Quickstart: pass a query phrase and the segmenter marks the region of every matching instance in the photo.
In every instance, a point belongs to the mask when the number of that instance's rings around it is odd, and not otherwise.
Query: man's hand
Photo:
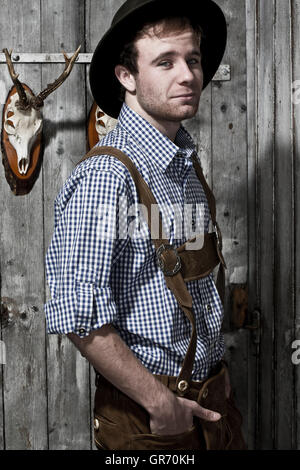
[[[218,421],[221,417],[219,413],[203,408],[194,401],[176,396],[161,382],[144,367],[122,340],[112,325],[104,325],[101,329],[93,331],[87,338],[80,338],[71,332],[68,336],[84,357],[88,359],[95,369],[120,390],[147,410],[150,416],[150,428],[152,433],[162,435],[171,435],[180,434],[192,428],[194,416],[210,421]]]
[[[217,421],[221,418],[220,414],[202,407],[195,401],[175,396],[172,392],[168,392],[158,407],[152,412],[150,412],[150,429],[153,434],[164,435],[171,435],[180,434],[192,428],[193,424],[193,417],[195,416],[208,421]]]
[[[150,412],[150,428],[152,433],[160,435],[170,435],[179,434],[192,428],[193,424],[193,417],[196,416],[204,420],[211,421],[218,421],[222,416],[218,413],[207,409],[201,406],[195,401],[179,397],[170,393],[163,397],[163,403],[156,409],[152,412]],[[229,373],[227,367],[225,369],[225,397],[228,399],[230,395],[231,389]]]

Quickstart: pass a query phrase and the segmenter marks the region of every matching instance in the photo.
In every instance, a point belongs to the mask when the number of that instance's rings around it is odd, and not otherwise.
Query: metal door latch
[[[254,343],[257,344],[260,342],[261,324],[261,313],[258,309],[254,309],[250,315],[248,315],[248,316],[251,322],[252,323],[246,324],[245,323],[244,328],[247,329],[251,330],[252,334],[252,338]]]

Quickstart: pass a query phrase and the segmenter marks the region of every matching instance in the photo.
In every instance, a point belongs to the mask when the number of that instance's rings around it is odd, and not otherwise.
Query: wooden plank
[[[257,28],[258,32],[257,91],[258,100],[257,107],[257,131],[258,135],[257,162],[257,221],[258,237],[257,244],[258,262],[257,266],[260,284],[258,298],[262,313],[262,332],[260,350],[259,377],[260,394],[259,399],[259,425],[258,442],[259,448],[266,449],[272,449],[274,436],[273,417],[274,391],[273,372],[274,368],[273,347],[274,323],[274,291],[273,287],[274,279],[274,228],[273,219],[274,151],[274,76],[273,50],[274,46],[273,35],[274,18],[275,14],[273,1],[259,1],[258,6],[258,17]]]
[[[300,197],[300,101],[299,85],[294,89],[292,106],[293,116],[294,158],[294,199],[295,241],[294,251],[295,255],[294,264],[295,262],[295,276],[294,280],[295,290],[295,326],[292,341],[300,339],[300,203],[299,205]],[[291,37],[292,41],[292,58],[293,68],[292,81],[300,80],[300,65],[299,61],[300,39],[300,0],[296,0],[292,2],[292,33]],[[294,425],[296,432],[294,446],[295,449],[300,449],[300,364],[293,364],[294,372],[294,395],[293,399],[296,408],[295,413],[295,420]],[[290,351],[295,352],[292,348]]]
[[[5,446],[4,435],[4,416],[3,397],[3,366],[0,361],[0,450],[4,450]]]
[[[257,94],[256,53],[257,46],[256,37],[256,3],[251,0],[246,0],[246,45],[247,67],[247,134],[248,188],[248,290],[249,288],[248,307],[250,313],[259,306],[257,297],[258,291],[257,253],[256,246],[256,234],[257,230],[256,207],[256,157],[257,143],[256,120]],[[249,352],[247,368],[248,372],[248,449],[255,449],[257,444],[256,440],[257,430],[256,428],[258,415],[257,399],[258,391],[257,369],[259,353],[259,344],[254,343],[253,338],[249,334]]]
[[[123,0],[103,0],[100,2],[97,0],[86,0],[86,52],[94,52],[95,49],[99,41],[103,35],[109,28],[111,24],[114,15],[120,7],[124,2]]]
[[[4,369],[5,448],[10,449],[45,449],[47,445],[47,411],[45,361],[45,339],[43,305],[44,282],[43,269],[43,213],[41,204],[42,196],[42,176],[38,178],[31,192],[25,196],[14,196],[6,182],[2,164],[0,174],[2,183],[0,188],[1,200],[6,202],[0,208],[3,229],[1,255],[2,296],[13,299],[16,306],[10,327],[4,328],[2,333],[7,349],[7,360]],[[27,0],[25,9],[22,2],[12,0],[1,2],[0,31],[1,46],[21,50],[39,51],[40,46],[40,0]],[[40,66],[20,65],[17,69],[21,80],[27,83],[35,91],[40,89]],[[7,92],[12,86],[6,65],[2,63],[0,67],[2,85]]]
[[[44,186],[44,207],[45,251],[49,245],[53,232],[53,205],[55,197],[72,170],[76,161],[85,153],[85,115],[86,111],[85,100],[85,66],[76,64],[66,82],[47,99],[44,109],[46,142],[43,170]],[[89,449],[91,444],[90,433],[90,416],[89,371],[88,365],[66,336],[48,335],[47,357],[49,422],[49,449]],[[42,26],[42,51],[56,51],[62,48],[69,50],[75,50],[80,43],[84,46],[84,3],[79,0],[66,1],[54,0],[44,0],[42,4],[41,18]],[[42,82],[44,87],[61,73],[63,67],[55,65],[42,65]],[[47,299],[49,299],[49,291],[47,287]]]
[[[224,255],[228,267],[227,274],[227,300],[225,308],[226,319],[225,323],[226,331],[227,358],[230,364],[232,386],[235,392],[237,403],[243,415],[244,421],[243,427],[246,440],[248,427],[247,418],[248,405],[247,388],[247,374],[246,369],[248,332],[244,330],[229,331],[229,317],[231,308],[229,292],[234,285],[246,284],[247,280],[247,148],[246,77],[246,47],[245,2],[238,0],[218,0],[217,2],[223,10],[228,24],[228,39],[226,52],[223,61],[229,63],[233,72],[230,82],[221,82],[212,85],[212,139],[213,161],[213,187],[217,202],[217,216],[223,235]]]
[[[184,127],[188,130],[196,144],[197,153],[203,169],[203,172],[209,184],[211,184],[212,171],[211,170],[212,161],[211,124],[211,85],[207,85],[209,86],[202,92],[199,109],[196,115],[192,120],[188,120],[183,122]]]
[[[291,44],[290,40],[291,28],[291,3],[276,0],[275,47],[276,81],[275,92],[276,96],[275,113],[275,205],[274,211],[275,221],[275,277],[274,281],[275,295],[275,359],[276,363],[275,382],[275,423],[276,427],[275,444],[275,449],[289,449],[293,447],[294,430],[293,426],[294,418],[293,387],[293,367],[290,357],[290,346],[294,330],[294,281],[293,276],[294,268],[294,225],[293,202],[293,146],[291,129],[292,125],[291,100],[291,85],[292,81],[291,66]]]
[[[4,402],[3,398],[4,390],[4,384],[3,380],[4,374],[4,366],[5,368],[7,354],[6,353],[6,346],[5,342],[1,339],[0,342],[0,451],[5,449],[5,431],[4,408]],[[4,314],[2,317],[3,312],[2,308],[0,318],[0,326],[1,338],[2,338],[2,331],[4,328],[6,323]],[[1,264],[0,266],[0,273],[1,271]],[[2,302],[0,299],[1,304],[2,306]],[[0,287],[1,289],[1,282]]]

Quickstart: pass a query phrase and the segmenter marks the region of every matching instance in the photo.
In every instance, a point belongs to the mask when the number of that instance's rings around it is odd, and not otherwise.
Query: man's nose
[[[181,63],[180,64],[178,68],[178,80],[179,82],[188,83],[193,81],[194,80],[194,76],[191,69],[190,68],[190,67],[185,61]]]

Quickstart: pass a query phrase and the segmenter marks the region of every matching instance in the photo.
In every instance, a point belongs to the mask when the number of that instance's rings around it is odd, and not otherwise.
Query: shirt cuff
[[[105,324],[113,323],[116,319],[117,315],[116,307],[110,287],[101,288],[92,283],[89,283],[76,280],[74,285],[70,293],[54,298],[47,302],[44,306],[47,324],[47,333],[52,334],[61,334],[74,333],[81,337],[88,336],[92,330],[98,329]]]

